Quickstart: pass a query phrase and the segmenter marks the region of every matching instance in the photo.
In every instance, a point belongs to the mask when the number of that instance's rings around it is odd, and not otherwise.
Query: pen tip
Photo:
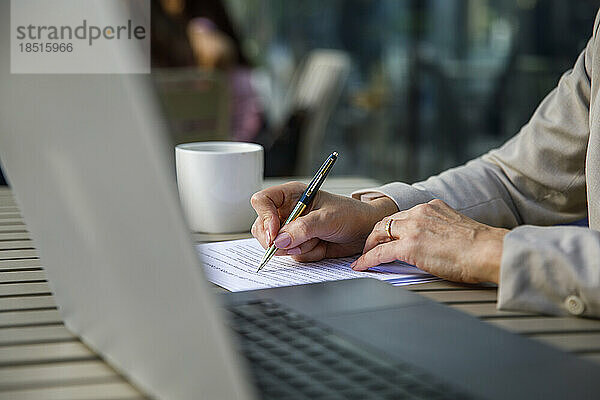
[[[339,155],[340,154],[336,151],[335,151],[331,154],[335,157],[338,157]]]

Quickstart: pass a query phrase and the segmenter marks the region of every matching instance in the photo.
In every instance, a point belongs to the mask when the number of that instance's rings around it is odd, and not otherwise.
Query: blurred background
[[[309,175],[325,155],[336,148],[342,156],[335,170],[337,175],[363,175],[383,181],[398,180],[413,182],[460,164],[497,146],[516,133],[529,118],[539,102],[556,84],[561,75],[571,67],[589,39],[600,1],[578,0],[224,0],[223,4],[232,19],[243,52],[252,65],[255,83],[270,127],[274,128],[299,110],[304,120],[280,133],[292,135],[299,129],[295,151],[300,149],[294,172]],[[294,78],[323,98],[313,99],[300,88],[293,88]],[[317,133],[312,129],[310,118],[326,118],[317,122]],[[290,171],[275,169],[267,172],[276,175]],[[340,84],[339,90],[319,87]],[[323,55],[318,49],[337,50]],[[309,163],[302,162],[301,157],[308,157]],[[302,76],[305,71],[313,76]]]
[[[336,149],[341,155],[332,175],[361,175],[383,181],[417,181],[480,155],[517,133],[541,100],[572,65],[590,37],[599,0],[185,0],[152,0],[152,51],[153,75],[168,120],[173,143],[207,140],[241,140],[261,143],[266,148],[266,176],[311,175],[327,154]]]

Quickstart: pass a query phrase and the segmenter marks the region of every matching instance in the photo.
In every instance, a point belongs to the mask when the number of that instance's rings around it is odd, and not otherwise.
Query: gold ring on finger
[[[395,239],[392,234],[391,230],[392,224],[394,220],[393,219],[389,219],[386,223],[385,227],[385,231],[386,231],[388,236],[390,240],[395,240]]]

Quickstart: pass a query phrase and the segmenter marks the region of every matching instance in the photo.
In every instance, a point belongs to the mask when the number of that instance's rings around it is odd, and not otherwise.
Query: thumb
[[[323,217],[323,213],[319,210],[309,212],[307,215],[298,218],[281,229],[278,235],[275,239],[274,243],[276,247],[284,249],[297,247],[309,240],[315,238],[319,238],[326,235],[329,230],[330,230],[326,220]]]

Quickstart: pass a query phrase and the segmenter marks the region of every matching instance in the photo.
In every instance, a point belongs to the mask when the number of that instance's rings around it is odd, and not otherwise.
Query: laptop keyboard
[[[458,392],[430,375],[421,371],[410,365],[393,362],[374,356],[315,321],[275,303],[267,301],[259,301],[230,306],[232,329],[238,334],[242,352],[248,360],[256,386],[264,399],[432,399],[465,399],[470,397]]]

